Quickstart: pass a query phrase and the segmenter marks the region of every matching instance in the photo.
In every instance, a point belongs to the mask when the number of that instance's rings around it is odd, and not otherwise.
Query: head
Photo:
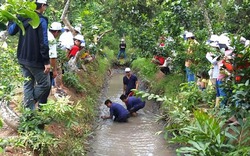
[[[124,102],[128,101],[127,100],[127,96],[123,94],[120,96],[120,99]]]
[[[39,13],[44,13],[47,8],[48,4],[47,5],[47,0],[36,0],[36,2],[35,2],[37,6],[36,9]]]
[[[56,38],[61,34],[62,28],[61,23],[57,22],[53,22],[50,27],[49,29],[50,31],[54,36]]]
[[[130,71],[131,73],[131,69],[129,68],[125,68],[125,70],[126,76],[130,76],[131,75]]]
[[[112,104],[112,101],[108,99],[103,103],[109,108],[110,108]]]
[[[186,37],[188,40],[192,40],[196,38],[195,37],[193,33],[192,32],[188,32],[187,34],[186,32]]]
[[[74,39],[74,43],[75,45],[80,47],[81,44],[84,39],[84,37],[82,35],[78,34],[72,39]]]
[[[121,41],[123,43],[126,41],[122,38]]]
[[[77,25],[74,29],[77,34],[80,34],[81,32],[81,28],[78,26]]]
[[[202,79],[209,79],[209,75],[207,71],[202,71],[200,75]]]

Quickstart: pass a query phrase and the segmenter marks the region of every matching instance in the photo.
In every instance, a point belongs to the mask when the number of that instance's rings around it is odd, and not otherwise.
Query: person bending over
[[[128,118],[129,118],[129,114],[128,110],[125,109],[122,105],[117,103],[113,103],[111,100],[107,99],[104,104],[109,108],[110,108],[110,115],[108,116],[101,116],[102,119],[113,119],[113,115],[115,117],[114,120],[114,121],[119,122],[127,122]]]
[[[145,107],[145,101],[142,101],[141,98],[138,98],[134,96],[127,97],[126,95],[122,94],[120,97],[120,99],[124,102],[126,106],[128,111],[129,111],[132,116],[137,116],[137,111]]]

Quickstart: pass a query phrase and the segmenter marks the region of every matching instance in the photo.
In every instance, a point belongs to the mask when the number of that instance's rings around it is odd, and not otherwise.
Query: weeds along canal
[[[138,117],[130,117],[128,123],[117,123],[110,120],[103,120],[100,118],[98,122],[98,126],[94,133],[94,137],[91,141],[88,156],[147,156],[174,156],[176,151],[168,146],[162,135],[157,135],[155,134],[163,129],[163,125],[156,122],[155,114],[154,111],[156,107],[154,103],[147,101],[146,105],[143,109],[138,111]],[[107,85],[104,89],[102,97],[100,101],[100,115],[109,115],[109,109],[103,104],[106,99],[110,99],[112,102],[116,102],[122,104],[125,108],[125,106],[119,98],[122,93],[123,84],[122,83],[122,79],[124,75],[123,70],[112,70],[112,74],[109,79]]]

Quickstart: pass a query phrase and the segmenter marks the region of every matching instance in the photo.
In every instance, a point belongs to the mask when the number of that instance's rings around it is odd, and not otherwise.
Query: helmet
[[[57,22],[53,22],[50,27],[49,29],[52,30],[62,30],[62,26],[61,23]]]
[[[82,41],[83,39],[84,41],[84,39],[83,35],[77,34],[74,38],[74,39]]]

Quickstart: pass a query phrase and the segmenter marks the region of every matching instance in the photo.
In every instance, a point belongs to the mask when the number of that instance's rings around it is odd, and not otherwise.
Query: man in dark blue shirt
[[[25,18],[19,17],[19,20],[22,21],[25,31],[24,36],[23,33],[16,23],[9,22],[8,27],[8,33],[13,36],[19,32],[19,39],[17,51],[17,55],[18,63],[20,64],[23,75],[26,78],[24,84],[24,106],[33,110],[35,109],[35,104],[41,97],[44,94],[50,89],[50,78],[49,76],[50,68],[49,47],[47,31],[48,23],[48,19],[42,15],[47,8],[47,0],[36,0],[36,4],[37,6],[35,11],[39,17],[40,23],[37,28],[33,28],[30,24],[30,18]]]
[[[125,70],[126,74],[123,78],[123,94],[128,95],[126,96],[130,96],[134,93],[130,90],[134,89],[138,89],[139,83],[137,77],[135,75],[131,74],[131,72],[130,68],[126,68]]]
[[[141,98],[138,98],[134,96],[127,97],[127,96],[123,94],[123,95],[120,96],[120,99],[126,104],[127,108],[127,109],[131,114],[133,116],[137,116],[137,113],[136,112],[140,109],[144,108],[145,106],[145,101],[142,101]]]
[[[121,122],[127,122],[128,117],[129,119],[129,114],[128,110],[125,109],[122,105],[117,103],[113,103],[111,100],[107,99],[104,104],[109,108],[110,108],[110,115],[108,116],[101,116],[102,119],[113,119],[113,116],[115,116],[114,121]]]

